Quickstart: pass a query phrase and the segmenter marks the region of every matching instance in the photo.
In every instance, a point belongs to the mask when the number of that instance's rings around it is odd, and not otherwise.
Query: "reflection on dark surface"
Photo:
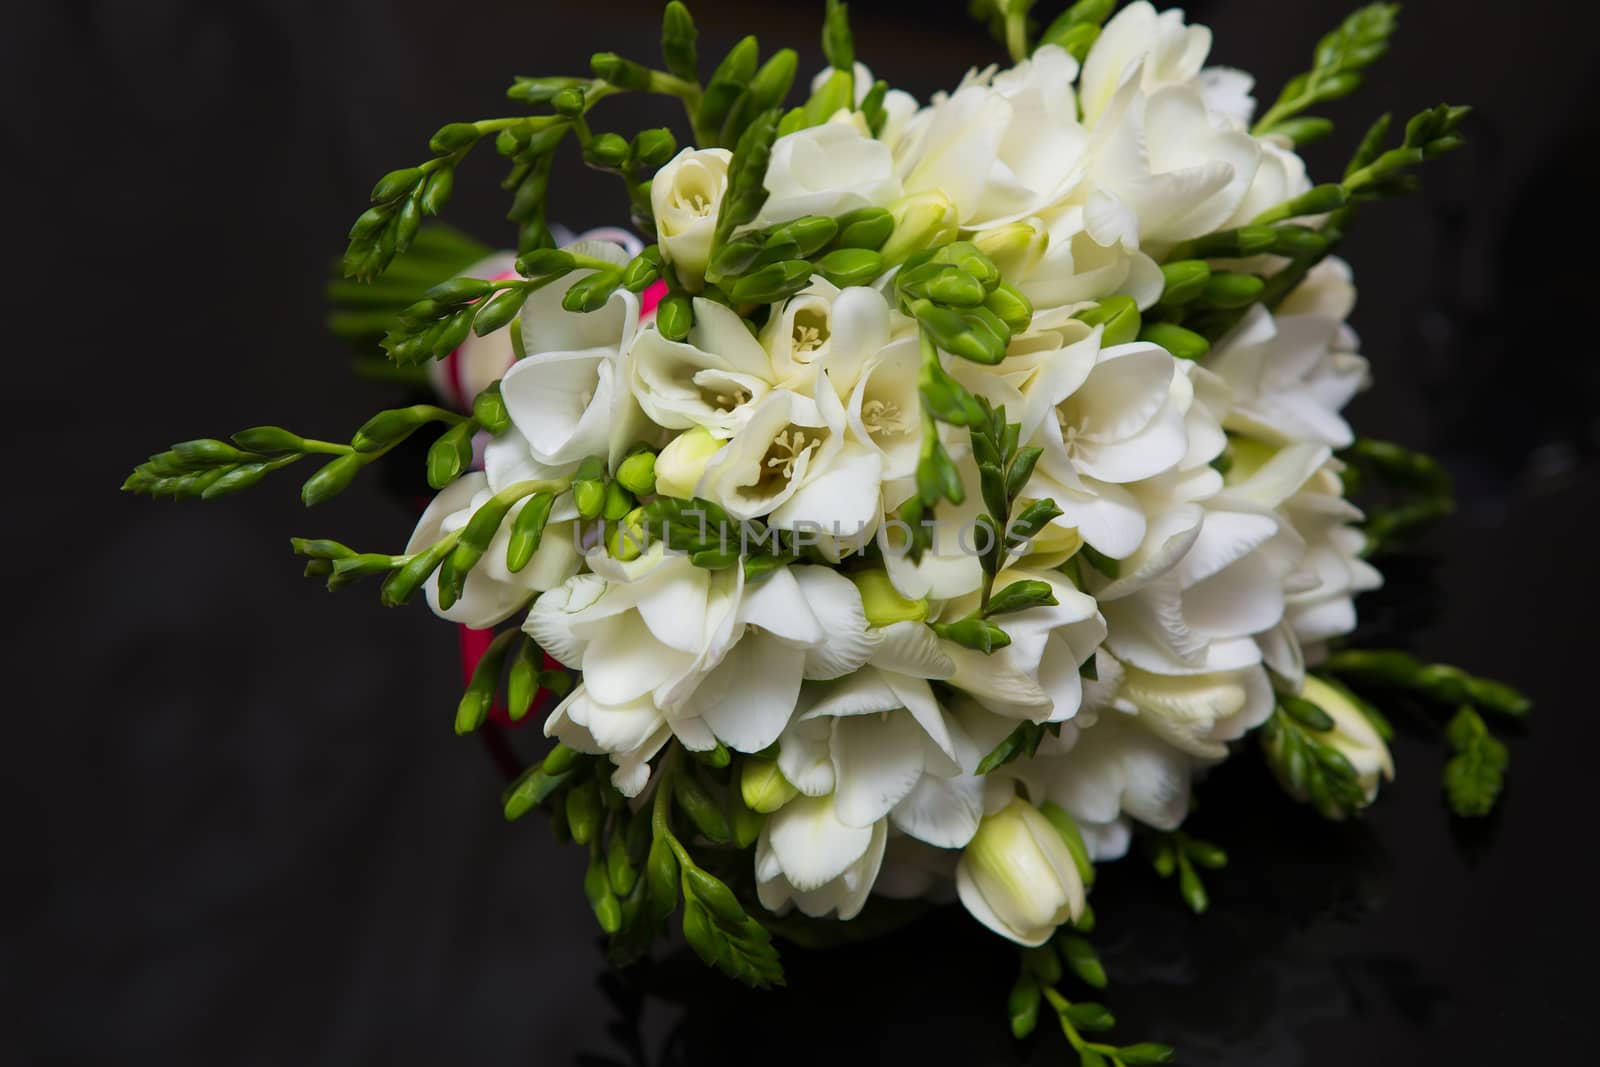
[[[6,93],[13,270],[9,440],[10,722],[0,807],[7,817],[7,906],[0,910],[0,1064],[410,1064],[1063,1063],[1058,1035],[1013,1045],[1003,1009],[1015,957],[959,913],[940,914],[882,943],[820,955],[789,951],[790,988],[767,995],[732,988],[680,953],[618,977],[605,970],[580,887],[582,860],[533,819],[506,826],[497,814],[498,775],[480,749],[450,731],[458,683],[452,636],[423,612],[383,612],[359,590],[332,597],[299,579],[285,539],[334,533],[363,548],[397,548],[412,517],[374,480],[311,515],[295,513],[290,483],[212,505],[168,506],[114,496],[130,461],[171,440],[275,420],[319,435],[344,432],[394,396],[348,376],[345,351],[322,332],[321,275],[375,176],[413,159],[443,121],[498,113],[509,76],[572,70],[598,48],[647,55],[658,30],[655,0],[568,5],[486,0],[463,12],[416,0],[155,0],[21,4],[0,39]],[[1530,0],[1511,11],[1415,0],[1396,46],[1355,99],[1334,108],[1341,134],[1310,151],[1314,173],[1334,174],[1367,119],[1448,99],[1476,104],[1469,148],[1429,171],[1426,198],[1373,211],[1349,240],[1362,297],[1354,317],[1379,385],[1351,413],[1364,432],[1440,453],[1459,482],[1462,513],[1388,568],[1389,586],[1362,604],[1375,635],[1504,677],[1540,701],[1531,731],[1514,739],[1504,811],[1484,827],[1452,826],[1439,799],[1437,719],[1400,710],[1399,777],[1360,826],[1331,827],[1283,803],[1253,757],[1223,768],[1202,790],[1195,831],[1229,850],[1233,864],[1210,877],[1212,913],[1195,920],[1137,858],[1107,872],[1093,894],[1120,1035],[1173,1041],[1193,1065],[1387,1065],[1586,1062],[1597,949],[1588,825],[1600,720],[1593,712],[1597,375],[1589,136],[1595,8]],[[997,56],[957,4],[854,0],[858,52],[880,75],[923,96]],[[1250,68],[1270,96],[1349,4],[1217,0],[1190,8],[1216,29],[1215,61]],[[817,6],[696,0],[707,55],[749,31],[801,45],[802,68],[819,65]],[[483,239],[509,239],[492,157],[464,169],[450,219]],[[555,180],[557,214],[576,228],[617,221],[614,188],[570,162]],[[674,121],[660,102],[617,100],[618,127]],[[524,729],[512,741],[528,757],[543,744]]]

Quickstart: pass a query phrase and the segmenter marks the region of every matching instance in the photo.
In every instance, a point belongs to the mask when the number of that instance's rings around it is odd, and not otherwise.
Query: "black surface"
[[[173,440],[274,420],[323,436],[346,433],[388,396],[354,380],[320,323],[323,270],[376,175],[422,158],[426,136],[444,120],[497,114],[511,74],[577,71],[596,48],[646,54],[657,29],[653,4],[149,2],[9,5],[0,63],[8,82],[3,169],[8,221],[8,682],[0,1063],[491,1064],[801,1062],[1062,1063],[1058,1037],[1013,1047],[1003,1021],[1010,954],[956,914],[835,960],[791,954],[789,991],[753,996],[672,960],[617,985],[596,950],[575,856],[533,820],[507,827],[497,814],[498,777],[476,742],[450,733],[457,678],[452,633],[421,610],[386,612],[362,589],[332,597],[298,577],[286,537],[330,534],[362,546],[399,545],[411,518],[372,481],[308,516],[285,480],[214,505],[153,503],[114,491],[133,461]],[[1380,381],[1354,413],[1364,431],[1441,451],[1459,481],[1464,512],[1394,576],[1398,592],[1432,587],[1389,621],[1418,652],[1499,673],[1541,701],[1532,733],[1512,741],[1512,782],[1502,815],[1471,834],[1451,825],[1438,797],[1439,746],[1424,732],[1399,743],[1400,776],[1362,826],[1331,829],[1283,805],[1250,759],[1229,766],[1203,791],[1199,828],[1236,857],[1213,883],[1214,913],[1197,921],[1136,864],[1112,873],[1094,895],[1124,1034],[1177,1041],[1190,1064],[1283,1065],[1582,1062],[1593,997],[1594,642],[1597,365],[1592,340],[1592,9],[1546,0],[1507,6],[1412,3],[1398,45],[1354,103],[1339,106],[1340,144],[1310,153],[1328,175],[1369,114],[1448,100],[1478,105],[1469,150],[1430,169],[1426,198],[1373,212],[1349,244],[1363,298],[1354,319]],[[952,4],[890,4],[857,2],[858,51],[881,75],[922,95],[997,55]],[[1237,1],[1192,7],[1217,30],[1216,60],[1252,68],[1272,94],[1342,6]],[[804,47],[802,69],[816,66],[816,13],[720,2],[697,4],[708,52],[749,28]],[[486,154],[464,170],[451,219],[482,238],[504,241],[497,160]],[[611,180],[569,166],[558,183],[555,216],[580,227],[619,218]],[[666,122],[672,109],[621,103],[610,114]]]

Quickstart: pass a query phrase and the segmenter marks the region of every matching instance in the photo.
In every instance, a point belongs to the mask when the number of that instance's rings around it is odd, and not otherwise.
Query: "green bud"
[[[612,522],[607,534],[606,547],[613,558],[626,562],[638,558],[648,543],[648,533],[643,524],[644,508],[635,508]]]
[[[566,820],[574,842],[581,845],[588,845],[599,832],[604,815],[603,804],[598,786],[592,779],[571,787],[566,796]]]
[[[727,287],[727,295],[736,303],[770,304],[793,296],[809,284],[814,269],[807,260],[791,260],[769,265],[737,279]]]
[[[432,420],[433,412],[425,406],[418,405],[410,407],[386,410],[376,414],[360,427],[352,437],[352,447],[359,453],[370,453],[377,452],[404,439],[421,426]]]
[[[1263,278],[1252,274],[1231,272],[1219,272],[1212,275],[1204,289],[1203,300],[1207,305],[1223,308],[1238,308],[1247,306],[1259,298],[1264,288]]]
[[[517,77],[506,95],[510,99],[537,105],[546,103],[558,92],[568,87],[581,84],[582,79],[556,76],[532,78],[526,77]]]
[[[676,77],[692,82],[698,80],[696,43],[697,31],[691,16],[681,0],[672,0],[664,10],[661,44],[663,56],[668,70]]]
[[[473,321],[473,330],[479,336],[486,336],[508,325],[520,311],[532,291],[522,285],[501,291],[477,308]]]
[[[1272,251],[1278,254],[1297,258],[1301,257],[1310,258],[1324,254],[1329,244],[1328,238],[1318,231],[1303,226],[1279,226],[1274,229],[1275,237]]]
[[[1038,1020],[1042,995],[1038,982],[1031,974],[1025,973],[1019,976],[1008,997],[1008,1012],[1013,1036],[1020,1040],[1030,1035],[1036,1028]]]
[[[535,494],[528,498],[514,520],[507,551],[507,569],[514,573],[519,572],[525,567],[539,547],[555,497],[553,493],[544,492]]]
[[[781,105],[791,88],[796,74],[798,58],[794,50],[785,48],[774,54],[757,72],[749,84],[747,108],[753,114]]]
[[[538,681],[542,656],[540,649],[532,640],[525,639],[518,643],[517,651],[512,659],[507,682],[508,716],[513,721],[520,721],[526,714],[539,688]]]
[[[257,426],[232,434],[232,441],[241,448],[260,453],[287,452],[304,452],[305,442],[303,438],[277,426]]]
[[[983,305],[1001,320],[1014,334],[1026,330],[1032,321],[1033,309],[1031,302],[1021,291],[1003,282],[987,295]]]
[[[435,489],[442,489],[451,483],[470,465],[472,458],[472,437],[478,427],[475,420],[467,419],[451,427],[431,445],[427,459],[427,474],[429,485]]]
[[[613,831],[609,844],[606,859],[607,880],[612,890],[620,896],[626,896],[631,893],[638,881],[638,873],[629,855],[629,834]],[[630,832],[634,824],[648,826],[648,814],[641,816],[636,816],[630,828]]]
[[[409,167],[389,172],[378,181],[371,192],[370,198],[373,202],[382,203],[394,200],[409,193],[423,176],[421,169],[416,167]]]
[[[835,69],[828,75],[819,88],[814,91],[804,106],[805,119],[808,126],[822,125],[840,110],[852,110],[854,102],[854,82],[852,70]]]
[[[491,283],[481,279],[465,277],[457,277],[449,279],[434,286],[426,291],[425,297],[441,305],[455,305],[467,303],[481,298],[489,293],[492,288]]]
[[[575,475],[573,486],[574,502],[582,519],[591,520],[600,515],[605,502],[605,472],[604,461],[591,455],[581,463]]]
[[[638,496],[649,495],[655,491],[655,471],[656,453],[648,448],[633,453],[625,458],[618,468],[616,476],[617,481],[630,492]]]
[[[937,303],[960,307],[976,307],[983,303],[986,295],[983,285],[978,279],[955,267],[946,266],[939,271],[926,283],[924,288],[927,295]]]
[[[1068,967],[1081,980],[1095,989],[1105,989],[1108,983],[1104,968],[1091,944],[1085,939],[1073,933],[1059,937],[1060,945]]]
[[[927,616],[928,605],[926,599],[911,600],[902,596],[892,583],[886,571],[874,569],[851,572],[847,575],[856,586],[861,596],[868,626],[879,628],[906,621],[923,621]]]
[[[493,436],[498,436],[506,431],[510,426],[510,417],[501,393],[500,382],[497,380],[480,392],[474,399],[472,407],[473,417],[479,425]]]
[[[1119,1048],[1117,1052],[1119,1059],[1128,1067],[1141,1067],[1171,1063],[1177,1054],[1172,1046],[1151,1042],[1141,1042]]]
[[[477,730],[487,718],[501,675],[511,640],[520,635],[513,629],[504,631],[495,637],[476,666],[458,707],[455,720],[455,731],[459,736]]]
[[[657,330],[668,340],[681,341],[688,336],[694,322],[694,316],[691,301],[686,295],[674,293],[664,298],[658,306],[656,316]]]
[[[508,787],[502,795],[503,814],[508,821],[514,821],[549,798],[567,782],[569,776],[565,773],[552,775],[536,764],[524,771],[512,785]]]
[[[526,277],[538,277],[561,274],[571,271],[576,268],[576,261],[572,253],[563,249],[545,248],[526,253],[517,260],[515,265],[517,272]]]
[[[665,918],[676,906],[679,898],[679,867],[675,854],[665,837],[655,837],[652,842],[647,858],[645,871],[647,894],[651,913],[657,920]]]
[[[626,162],[630,153],[630,147],[627,139],[616,133],[607,132],[594,137],[588,147],[587,158],[602,167],[614,169],[622,167]]]
[[[631,292],[638,293],[646,289],[660,278],[660,265],[642,254],[630,261],[623,271],[621,280],[622,286]]]
[[[880,249],[886,265],[893,266],[904,262],[916,252],[946,244],[956,238],[958,231],[958,216],[954,204],[940,192],[924,192],[901,199],[888,208],[894,223],[892,234]]]
[[[796,250],[792,258],[807,258],[829,244],[837,235],[839,227],[835,219],[824,216],[806,216],[778,226],[771,231],[766,242],[767,248],[792,243]]]
[[[605,933],[614,935],[622,926],[622,916],[620,902],[612,889],[606,864],[599,850],[594,850],[584,878],[585,894],[600,926]],[[569,792],[569,803],[572,796]]]
[[[622,89],[636,91],[647,89],[650,83],[650,71],[642,65],[611,52],[595,53],[591,58],[591,69],[596,77]]]
[[[679,773],[673,777],[672,783],[674,799],[700,833],[717,844],[728,843],[731,839],[731,833],[722,810],[708,792],[689,773]]]
[[[473,123],[451,123],[440,128],[429,141],[429,148],[437,155],[448,155],[458,150],[475,144],[483,135]]]
[[[614,522],[621,519],[635,508],[636,502],[626,488],[617,481],[613,480],[606,483],[600,516],[608,522]]]
[[[1139,335],[1139,339],[1156,344],[1164,348],[1177,358],[1193,360],[1201,358],[1209,350],[1209,342],[1201,335],[1170,323],[1157,322],[1145,325]]]
[[[895,224],[894,216],[887,209],[872,207],[854,210],[838,218],[838,233],[834,240],[834,248],[880,250],[893,232]]]
[[[585,107],[585,94],[583,88],[579,85],[572,85],[562,89],[552,96],[550,103],[553,109],[559,114],[566,117],[576,117],[583,114]]]
[[[563,774],[577,765],[582,755],[565,744],[557,743],[540,763],[545,774],[553,776]]]
[[[1164,289],[1159,301],[1161,305],[1171,307],[1180,306],[1197,298],[1204,292],[1211,277],[1210,266],[1202,260],[1193,259],[1170,262],[1161,267],[1164,280]]]
[[[454,549],[454,538],[447,537],[415,555],[384,582],[381,592],[381,602],[389,608],[405,604],[415,592]]]
[[[1094,307],[1078,313],[1075,317],[1090,326],[1103,325],[1102,347],[1108,347],[1133,341],[1138,337],[1141,326],[1141,317],[1137,306],[1132,297],[1118,295],[1103,300]]]
[[[677,141],[671,131],[665,128],[645,129],[635,136],[632,148],[633,155],[642,165],[652,168],[658,167],[670,160],[677,150]]]
[[[838,0],[828,0],[822,37],[823,52],[830,65],[838,72],[853,72],[855,54],[846,5]]]
[[[301,494],[303,503],[308,507],[314,506],[336,495],[347,487],[364,465],[363,458],[356,454],[347,454],[338,457],[326,464],[303,484]]]
[[[744,805],[753,812],[767,814],[777,811],[797,795],[798,791],[783,774],[775,760],[751,757],[744,760],[740,769],[740,792]]]
[[[884,272],[884,260],[880,254],[867,248],[843,247],[829,253],[816,263],[816,270],[831,283],[840,288],[868,285]]]
[[[186,466],[207,466],[246,461],[256,458],[226,442],[213,439],[199,439],[176,443],[171,450]]]
[[[1009,635],[998,625],[977,617],[970,617],[950,623],[938,623],[934,625],[935,632],[942,638],[953,641],[963,647],[989,654],[1010,644]]]

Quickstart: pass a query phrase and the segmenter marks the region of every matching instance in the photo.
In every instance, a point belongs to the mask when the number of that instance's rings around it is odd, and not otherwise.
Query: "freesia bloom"
[[[1035,807],[1016,797],[1000,811],[985,818],[963,853],[957,869],[957,887],[960,899],[970,913],[991,930],[1021,945],[1042,945],[1061,923],[1076,919],[1085,907],[1085,889],[1071,854],[1056,829]]]
[[[657,229],[657,241],[666,260],[674,266],[682,283],[691,290],[698,290],[703,283],[705,269],[709,260],[717,216],[727,185],[727,172],[732,153],[722,148],[699,149],[686,148],[657,171],[651,184],[651,201]]]

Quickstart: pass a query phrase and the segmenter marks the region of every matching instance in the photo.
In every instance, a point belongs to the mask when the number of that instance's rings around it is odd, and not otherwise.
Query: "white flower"
[[[702,149],[686,148],[656,172],[651,184],[651,201],[657,229],[657,240],[666,261],[673,265],[681,282],[693,292],[701,287],[710,255],[718,212],[727,187],[727,171],[732,152],[719,148]]]
[[[1294,586],[1286,597],[1287,639],[1295,644],[1288,655],[1297,656],[1299,643],[1314,645],[1352,631],[1357,623],[1353,596],[1382,585],[1382,574],[1358,556],[1366,544],[1364,535],[1352,525],[1360,520],[1361,512],[1343,498],[1343,486],[1326,446],[1307,443],[1279,449],[1238,438],[1233,449],[1235,462],[1229,473],[1226,497],[1277,509],[1291,523],[1306,545],[1306,553],[1294,577]]]
[[[994,815],[986,817],[963,853],[956,872],[959,898],[972,915],[991,930],[1019,944],[1035,946],[1045,943],[1060,924],[1077,919],[1085,905],[1085,887],[1069,849],[1050,821],[1035,808],[1019,798]]]
[[[1156,734],[1142,727],[1132,716],[1109,710],[1093,725],[1079,729],[1071,749],[1063,754],[1045,754],[1009,765],[1001,772],[1024,782],[1030,798],[1039,803],[1049,801],[1062,807],[1077,823],[1096,861],[1121,858],[1130,840],[1129,818],[1158,829],[1175,830],[1189,810],[1193,757],[1162,741]]]
[[[468,575],[461,595],[447,610],[440,607],[437,571],[426,580],[423,588],[431,609],[442,618],[478,629],[490,628],[524,607],[536,593],[560,585],[576,572],[581,562],[566,521],[576,516],[569,494],[554,508],[538,550],[524,568],[514,574],[505,566],[510,532],[525,500],[514,506],[477,565]],[[423,551],[445,536],[463,529],[473,514],[493,493],[489,478],[482,472],[468,473],[440,492],[425,510],[406,545],[406,555]]]
[[[755,862],[758,898],[766,909],[779,913],[792,904],[811,917],[822,917],[834,912],[841,921],[854,918],[864,906],[883,860],[888,825],[882,820],[865,827],[848,826],[837,818],[832,797],[797,797],[767,819],[757,840]]]
[[[883,479],[907,478],[914,473],[921,445],[921,419],[922,403],[918,383],[921,361],[919,341],[915,337],[902,339],[884,347],[866,359],[850,394],[847,415],[852,437],[882,455]]]
[[[848,117],[860,114],[848,111],[835,120],[788,134],[774,142],[764,183],[769,196],[752,225],[763,227],[809,215],[836,217],[860,208],[885,206],[900,196],[900,184],[894,173],[894,162],[889,146],[873,138]]]
[[[510,368],[502,379],[501,390],[510,419],[523,436],[534,459],[553,468],[572,465],[593,454],[615,462],[635,441],[652,434],[628,388],[628,360],[639,317],[638,297],[620,288],[602,309],[589,313],[566,312],[560,304],[569,286],[593,271],[573,271],[567,284],[547,286],[534,292],[523,309],[525,357]],[[574,249],[620,263],[625,255],[616,245],[594,241]]]
[[[1081,203],[1075,196],[1031,221],[1045,237],[1045,249],[1036,262],[1004,273],[1008,282],[1017,286],[1033,303],[1037,314],[1122,293],[1132,297],[1140,308],[1150,307],[1160,296],[1164,283],[1158,264],[1138,248],[1138,227],[1131,224],[1121,204],[1107,194],[1090,188]]]
[[[912,118],[896,151],[897,166],[907,194],[940,191],[956,205],[962,228],[981,228],[1021,219],[1051,206],[1069,193],[1082,175],[1088,134],[1076,121],[1073,84],[1078,64],[1058,46],[1042,47],[1029,59],[994,78],[992,86],[973,80]]]
[[[1105,637],[1106,627],[1093,598],[1079,591],[1057,571],[1029,569],[1025,557],[1017,565],[997,574],[993,587],[998,593],[1017,580],[1047,583],[1057,603],[1008,614],[1001,622],[1012,643],[988,655],[947,642],[944,650],[956,667],[948,683],[965,691],[986,708],[1008,718],[1055,722],[1067,721],[1078,712],[1083,695],[1079,669]],[[946,602],[941,615],[947,621],[962,618],[978,610],[977,593]]]
[[[1214,121],[1198,88],[1179,84],[1142,92],[1137,81],[1128,81],[1112,99],[1094,132],[1088,179],[1107,199],[1093,210],[1104,213],[1105,220],[1090,229],[1136,235],[1136,243],[1124,235],[1123,241],[1151,251],[1220,229],[1236,213],[1251,187],[1261,161],[1262,143],[1224,121]],[[1113,221],[1121,210],[1121,222]]]
[[[1185,25],[1183,11],[1174,8],[1160,13],[1146,0],[1138,0],[1125,7],[1106,23],[1086,57],[1078,84],[1085,124],[1093,126],[1110,106],[1119,89],[1132,81],[1147,94],[1165,85],[1186,84],[1199,75],[1211,45],[1211,30],[1201,25]]]
[[[826,368],[835,390],[847,395],[868,359],[889,343],[890,311],[882,294],[870,287],[850,287],[842,290],[818,276],[807,288],[774,309],[759,337],[769,356],[773,384],[790,390],[807,391],[814,386],[818,372]]]
[[[729,650],[719,664],[701,682],[692,699],[693,709],[721,740],[736,751],[758,752],[775,742],[788,723],[805,678],[835,678],[859,670],[872,651],[859,592],[849,579],[828,567],[795,565],[777,570],[745,589],[737,612]]]
[[[845,413],[825,375],[816,387],[815,400],[786,390],[772,392],[755,405],[738,433],[708,463],[697,492],[739,519],[763,518],[770,525],[788,530],[803,526],[845,537],[862,536],[876,518],[880,504],[881,456],[863,444],[845,441]]]
[[[729,437],[748,415],[752,405],[767,395],[776,383],[770,356],[733,310],[718,302],[696,297],[694,304],[695,322],[685,342],[670,341],[653,328],[640,331],[632,346],[630,366],[632,392],[645,413],[655,424],[672,430],[703,427],[719,437]]]
[[[921,622],[904,622],[870,633],[876,645],[869,665],[828,684],[809,684],[796,719],[780,741],[779,767],[802,794],[832,796],[837,820],[849,826],[868,826],[887,817],[896,829],[938,847],[960,847],[970,838],[982,813],[983,781],[972,774],[982,755],[937,702],[928,679],[947,675],[952,667],[931,630]]]
[[[1313,441],[1337,448],[1351,444],[1355,435],[1339,412],[1368,380],[1368,362],[1355,352],[1356,338],[1343,321],[1355,299],[1347,265],[1331,258],[1314,269],[1300,288],[1307,291],[1297,299],[1286,300],[1275,315],[1260,304],[1253,305],[1239,323],[1205,356],[1204,365],[1226,381],[1233,393],[1233,405],[1224,425],[1278,445]]]
[[[717,739],[687,703],[706,674],[719,663],[736,637],[737,612],[743,591],[743,568],[709,571],[694,566],[686,556],[669,554],[659,542],[634,561],[622,563],[595,552],[588,557],[593,573],[579,574],[537,600],[523,628],[559,662],[583,672],[585,681],[548,719],[545,732],[583,751],[610,753],[620,768],[613,781],[630,796],[643,787],[648,773],[637,754],[675,734],[686,747],[700,751],[714,747]]]
[[[1083,539],[1105,555],[1122,559],[1135,549],[1146,534],[1146,511],[1122,485],[1148,479],[1179,465],[1189,450],[1185,416],[1194,393],[1171,355],[1157,345],[1139,341],[1099,350],[1100,328],[1056,353],[1045,349],[1036,374],[1023,387],[1022,438],[1045,449],[1026,493],[1035,498],[1052,498],[1063,512],[1056,524],[1076,529]],[[1082,329],[1082,324],[1070,319],[1066,325]]]
[[[1216,472],[1204,467],[1184,475],[1170,475],[1139,488],[1153,517],[1142,546],[1120,565],[1118,577],[1092,588],[1110,628],[1105,646],[1125,663],[1158,674],[1197,674],[1246,668],[1260,662],[1261,653],[1253,637],[1278,625],[1285,611],[1285,590],[1304,553],[1304,544],[1289,524],[1271,510],[1244,499],[1217,497],[1202,505],[1194,501],[1215,492]]]

